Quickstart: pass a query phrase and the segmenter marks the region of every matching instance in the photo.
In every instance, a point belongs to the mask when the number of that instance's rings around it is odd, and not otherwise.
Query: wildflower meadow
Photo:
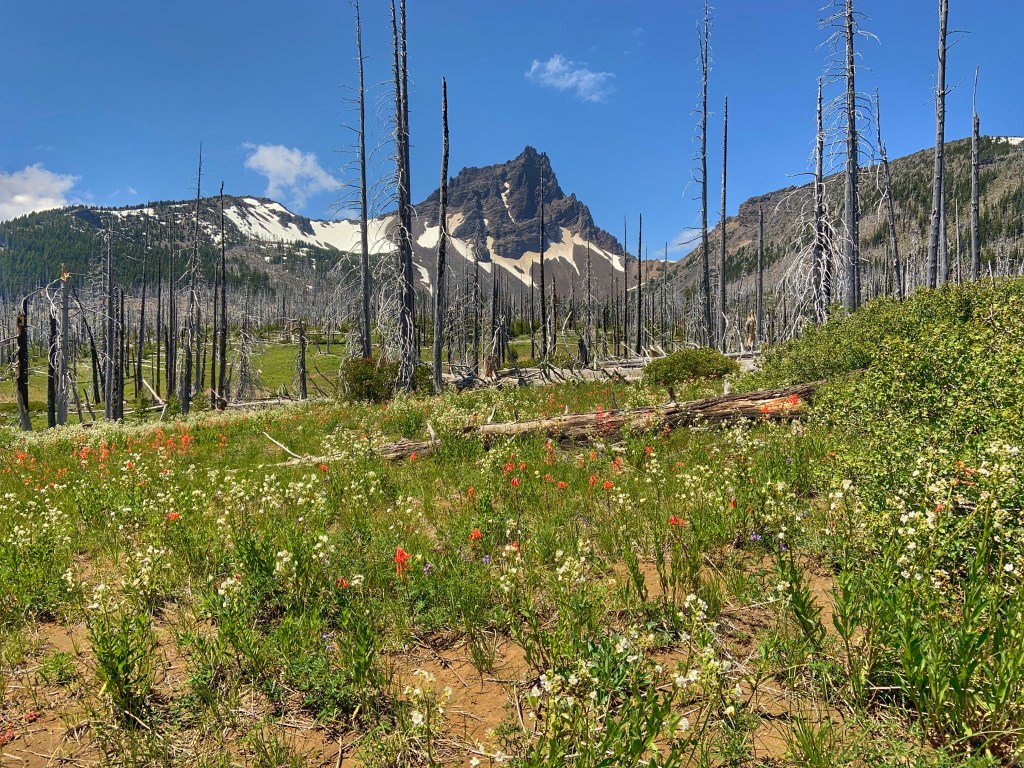
[[[61,428],[38,434],[0,433],[0,765],[231,766],[973,766],[1018,765],[1024,753],[1024,522],[1021,517],[1024,432],[1024,285],[1007,281],[918,294],[902,303],[882,299],[767,353],[759,372],[732,379],[738,391],[823,380],[804,419],[602,434],[601,413],[668,400],[665,383],[576,383],[399,397],[381,404],[324,399],[270,409],[194,413],[187,419]],[[465,425],[566,413],[595,413],[592,439],[570,442],[538,432],[487,441],[462,431]],[[388,460],[377,449],[387,440],[437,437],[433,453]],[[721,378],[673,383],[678,400],[721,394]]]

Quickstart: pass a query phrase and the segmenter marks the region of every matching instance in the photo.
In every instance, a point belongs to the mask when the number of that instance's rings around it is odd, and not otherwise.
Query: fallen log
[[[396,442],[384,444],[377,449],[385,459],[394,460],[416,456],[428,456],[441,444],[439,440],[416,441],[404,438]]]
[[[743,420],[756,421],[787,421],[803,417],[816,390],[823,382],[813,382],[785,388],[719,396],[696,401],[680,402],[671,401],[661,405],[574,414],[569,413],[545,418],[499,423],[471,424],[463,428],[463,436],[480,435],[486,440],[532,433],[541,433],[552,439],[568,442],[582,442],[613,437],[624,431],[658,432],[677,427],[731,423]],[[431,439],[423,441],[403,439],[378,446],[379,455],[389,460],[406,459],[414,455],[418,458],[431,455],[442,443],[431,434]],[[330,462],[335,456],[297,457],[276,466],[290,466]]]
[[[553,439],[572,442],[612,437],[626,430],[652,432],[683,426],[730,423],[742,420],[759,421],[784,421],[799,418],[806,412],[807,406],[821,382],[814,382],[785,388],[727,395],[695,401],[577,414],[566,414],[550,417],[510,422],[467,425],[463,431],[464,436],[478,435],[486,439],[532,433],[541,433]],[[378,448],[382,455],[391,460],[406,458],[414,453],[419,457],[429,455],[440,443],[435,440],[424,442],[402,440],[395,443],[387,443]]]

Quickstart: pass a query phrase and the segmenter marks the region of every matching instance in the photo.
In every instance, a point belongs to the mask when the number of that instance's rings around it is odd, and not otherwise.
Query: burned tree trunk
[[[216,375],[217,407],[223,408],[226,404],[228,399],[227,384],[227,338],[229,331],[227,308],[226,249],[224,230],[223,186],[222,183],[221,218],[221,227],[220,294],[220,331],[218,335],[220,368],[218,373],[214,365],[214,374]]]
[[[439,229],[434,299],[433,336],[433,381],[435,392],[440,393],[443,388],[441,359],[444,339],[445,295],[444,287],[447,239],[447,185],[449,150],[449,138],[447,112],[447,99],[446,80],[442,77],[442,149],[441,178],[439,194]]]
[[[354,1],[356,19],[356,40],[359,71],[359,157],[360,179],[360,245],[361,251],[360,274],[361,298],[361,353],[363,358],[370,358],[372,354],[371,333],[371,312],[370,297],[371,293],[368,236],[368,195],[366,161],[364,61],[362,51],[361,24],[358,0]]]
[[[718,263],[719,282],[718,289],[718,305],[717,340],[719,349],[724,353],[726,349],[726,319],[727,315],[726,292],[726,246],[727,242],[726,207],[727,156],[728,142],[728,100],[726,96],[724,104],[723,123],[723,155],[721,195],[721,215],[720,219],[721,239],[721,244]]]
[[[628,296],[629,278],[628,274],[627,229],[627,221],[624,215],[623,234],[623,290],[621,299],[622,309],[622,356],[628,356],[628,352],[630,343],[629,338],[629,301]],[[616,348],[618,354],[618,342]]]
[[[219,326],[218,322],[219,306],[219,272],[215,260],[213,273],[214,293],[213,292],[210,350],[210,374],[209,385],[210,405],[211,409],[216,409],[218,396],[217,371]],[[220,244],[223,253],[224,243],[224,214],[223,181],[222,181],[219,195],[220,217]]]
[[[642,290],[642,270],[643,264],[642,249],[643,245],[642,236],[642,213],[639,217],[638,234],[637,269],[636,284],[637,289],[636,338],[636,354],[639,356],[643,354],[643,313]]]
[[[980,194],[979,175],[980,162],[979,141],[980,122],[977,110],[976,101],[978,70],[976,70],[973,107],[971,158],[971,279],[976,282],[980,276],[980,239],[979,216],[979,198]]]
[[[892,193],[891,173],[886,151],[882,138],[880,123],[880,101],[877,88],[875,95],[876,107],[877,145],[880,153],[884,178],[884,195],[887,208],[887,218],[890,242],[892,265],[894,273],[894,289],[897,300],[902,300],[904,295],[902,276],[895,219],[895,208]]]
[[[476,246],[474,250],[474,272],[472,292],[472,299],[470,303],[472,314],[472,373],[474,377],[479,376],[480,355],[481,347],[481,300],[479,260],[480,248]]]
[[[557,341],[558,337],[557,330],[558,326],[557,311],[557,284],[554,276],[552,276],[551,285],[550,312],[550,325],[551,329],[550,342],[550,350],[552,355],[557,354]]]
[[[850,311],[857,309],[860,301],[859,250],[858,144],[857,115],[855,80],[854,23],[853,0],[846,0],[845,24],[846,38],[846,94],[845,101],[846,125],[845,215],[846,234],[845,253],[846,287],[844,305]]]
[[[546,248],[545,225],[545,164],[542,156],[541,165],[539,195],[540,217],[540,243],[539,272],[540,284],[541,340],[540,353],[542,359],[546,360],[549,354],[548,343],[548,314],[546,300],[545,277],[545,254]]]
[[[401,25],[399,23],[394,0],[391,4],[394,53],[395,121],[396,129],[396,174],[399,216],[398,240],[400,312],[399,323],[399,368],[396,385],[400,391],[409,391],[413,385],[413,378],[417,357],[415,319],[415,304],[412,243],[411,239],[412,217],[409,159],[407,64],[405,13],[405,0],[401,0]]]
[[[168,399],[177,395],[177,367],[178,333],[177,298],[175,267],[175,232],[172,212],[171,233],[168,269],[167,310],[167,325],[165,343],[166,356],[165,361],[165,368],[166,390]]]
[[[307,339],[305,325],[301,318],[298,322],[299,341],[298,360],[298,372],[300,388],[300,400],[308,400],[307,375],[306,355],[307,349]]]
[[[57,426],[56,411],[56,402],[57,396],[56,387],[57,367],[56,363],[57,351],[57,320],[52,306],[49,313],[49,333],[47,351],[47,422],[48,429]]]
[[[938,47],[938,61],[937,82],[935,95],[936,117],[936,138],[932,198],[931,225],[928,256],[929,274],[929,288],[935,288],[945,282],[944,270],[940,268],[939,258],[944,220],[944,136],[946,88],[945,83],[948,5],[948,0],[939,0],[939,17],[940,25]]]
[[[149,242],[148,218],[144,237],[142,271],[142,280],[139,319],[135,372],[134,383],[135,397],[138,398],[142,389],[143,365],[143,355],[146,323],[145,316],[147,289],[147,274]]]
[[[157,302],[156,325],[154,337],[156,342],[156,360],[153,375],[155,386],[155,391],[158,398],[161,392],[161,353],[163,330],[163,299],[162,295],[163,279],[162,258],[158,258],[158,265],[157,288]]]
[[[70,356],[69,309],[69,285],[70,275],[62,268],[61,283],[61,305],[60,338],[56,420],[58,425],[62,426],[66,424],[67,416],[70,381],[68,367]]]
[[[708,346],[714,346],[711,303],[710,265],[709,260],[707,173],[707,98],[708,88],[710,24],[709,3],[705,0],[704,9],[703,31],[699,39],[699,48],[702,78],[700,158],[701,168],[701,218],[702,280],[701,284],[703,307],[703,329]]]
[[[764,330],[763,291],[764,263],[764,223],[763,208],[759,205],[758,212],[758,236],[755,297],[756,324],[755,329],[755,343],[759,348],[763,340]]]
[[[491,279],[490,323],[489,334],[490,340],[488,358],[488,363],[485,367],[487,375],[493,375],[501,365],[501,357],[503,349],[499,332],[499,279],[496,266],[492,259]]]
[[[104,342],[104,368],[105,372],[104,393],[104,417],[108,420],[116,419],[116,412],[113,402],[116,391],[114,380],[115,372],[115,304],[113,282],[113,268],[111,246],[111,233],[108,229],[107,238],[106,271],[106,330]]]
[[[32,431],[32,425],[28,407],[29,353],[28,338],[28,308],[29,300],[26,296],[22,301],[21,309],[16,318],[16,379],[15,383],[17,404],[21,429],[25,431]]]
[[[589,367],[593,345],[594,326],[593,309],[592,264],[590,242],[588,237],[587,242],[586,273],[586,304],[585,325],[580,344],[581,360],[584,367]]]
[[[197,176],[197,193],[194,217],[194,236],[193,247],[188,267],[189,279],[186,327],[187,338],[185,348],[184,368],[180,395],[181,411],[184,416],[188,415],[191,403],[193,366],[193,346],[198,354],[198,336],[195,278],[198,267],[200,240],[200,214],[202,159],[202,148],[200,144],[200,153]],[[198,367],[198,358],[194,362]]]
[[[825,139],[823,121],[822,88],[822,78],[818,78],[817,125],[815,159],[814,235],[814,241],[812,255],[812,279],[814,284],[815,320],[819,324],[826,320],[828,311],[831,305],[831,250],[826,250],[824,241],[825,237],[825,210],[823,160]]]
[[[118,326],[117,337],[118,361],[117,366],[115,411],[117,420],[123,420],[124,414],[126,360],[128,345],[128,332],[127,317],[125,311],[125,301],[124,290],[120,288],[118,302]]]

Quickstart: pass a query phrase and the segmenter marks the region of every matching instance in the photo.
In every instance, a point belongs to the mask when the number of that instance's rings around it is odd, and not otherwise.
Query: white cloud
[[[71,190],[80,177],[68,174],[59,174],[47,170],[40,164],[33,164],[11,174],[0,170],[0,222],[32,212],[63,207],[71,204],[66,195]]]
[[[288,148],[282,145],[262,145],[245,144],[245,148],[251,151],[245,162],[245,167],[266,176],[268,182],[265,193],[267,197],[284,202],[299,208],[304,207],[308,198],[320,192],[335,190],[342,186],[342,182],[323,169],[314,153],[307,153],[295,148]]]
[[[679,259],[691,253],[700,245],[701,228],[684,228],[678,232],[669,245],[669,252],[675,259]]]
[[[554,88],[561,91],[573,90],[576,97],[584,101],[597,102],[604,101],[607,96],[615,90],[609,81],[615,76],[611,72],[596,72],[589,69],[586,64],[568,60],[561,54],[556,54],[546,61],[533,60],[530,70],[526,74],[527,79],[540,85]]]

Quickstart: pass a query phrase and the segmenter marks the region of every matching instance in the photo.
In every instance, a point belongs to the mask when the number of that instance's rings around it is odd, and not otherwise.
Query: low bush
[[[643,379],[645,384],[668,386],[681,382],[702,378],[720,378],[729,374],[738,373],[739,367],[736,362],[717,351],[709,348],[683,350],[655,360],[645,367]]]
[[[353,401],[383,402],[392,398],[395,393],[395,385],[398,375],[398,363],[371,358],[354,357],[343,362],[340,371],[340,386],[343,396],[347,399]],[[413,389],[417,391],[429,391],[431,386],[431,373],[425,366],[417,366],[413,379]]]

